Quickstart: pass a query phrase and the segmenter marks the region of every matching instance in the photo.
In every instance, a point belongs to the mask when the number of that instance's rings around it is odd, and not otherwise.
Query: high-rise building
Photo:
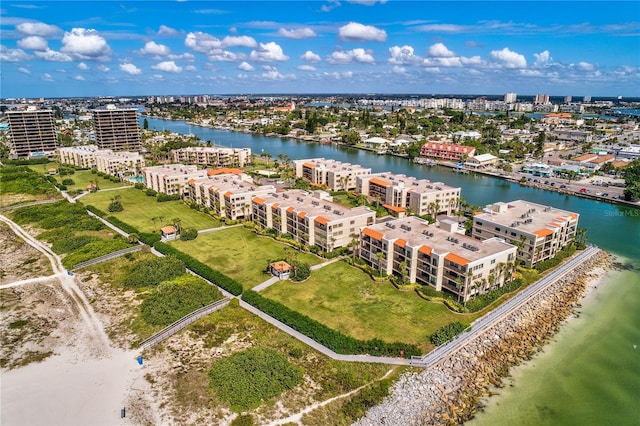
[[[583,102],[586,103],[592,102],[591,101],[591,96],[589,95],[585,95],[583,98]]]
[[[545,105],[550,103],[549,95],[547,94],[537,94],[534,101],[534,104],[539,105]]]
[[[564,103],[571,103],[572,101],[572,96],[569,95],[564,97]]]
[[[515,93],[506,93],[504,96],[504,102],[507,103],[515,103],[517,99],[517,94]]]
[[[11,137],[10,148],[10,158],[26,158],[44,156],[57,150],[57,138],[55,128],[55,124],[53,111],[49,110],[39,110],[31,107],[24,111],[10,111],[6,113],[8,120]]]
[[[92,110],[96,140],[98,148],[103,149],[138,151],[141,149],[141,139],[137,113],[137,109],[119,109],[112,105],[108,105],[103,109],[98,109]]]

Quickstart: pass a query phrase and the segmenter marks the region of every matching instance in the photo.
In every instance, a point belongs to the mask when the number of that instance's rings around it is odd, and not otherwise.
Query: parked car
[[[567,187],[567,185],[564,185],[564,184],[560,186],[560,189],[566,189]]]
[[[602,195],[603,197],[607,197],[610,195],[607,193],[603,193]]]
[[[553,187],[555,186],[555,182],[553,182],[549,185]]]
[[[550,184],[549,183],[549,181],[547,180],[543,183],[546,185]]]
[[[582,188],[578,191],[581,193],[587,193],[588,190],[586,188]]]

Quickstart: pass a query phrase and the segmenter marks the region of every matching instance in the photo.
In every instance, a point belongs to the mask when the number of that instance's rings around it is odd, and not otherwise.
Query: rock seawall
[[[572,314],[586,290],[594,268],[608,267],[612,261],[605,251],[600,251],[559,280],[550,285],[516,310],[437,365],[422,372],[405,374],[394,385],[389,395],[381,404],[370,409],[365,416],[357,422],[357,426],[400,425],[455,425],[472,418],[479,407],[479,398],[490,395],[491,386],[502,386],[501,378],[508,374],[510,367],[530,358],[556,333],[560,324]]]

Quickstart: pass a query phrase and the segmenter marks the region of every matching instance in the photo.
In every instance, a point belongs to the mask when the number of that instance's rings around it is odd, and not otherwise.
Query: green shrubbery
[[[49,233],[45,233],[43,238],[50,242],[53,242],[63,237],[68,237],[70,233],[83,230],[90,230],[95,231],[103,229],[104,225],[96,219],[88,216],[84,208],[81,204],[72,204],[64,200],[55,203],[23,207],[14,211],[13,218],[18,224],[35,223],[41,228],[52,230],[55,228],[63,228]]]
[[[404,351],[404,356],[421,355],[418,349],[414,344],[400,343],[388,343],[378,339],[363,341],[347,336],[320,323],[298,312],[294,311],[280,303],[266,298],[251,290],[246,290],[242,296],[243,300],[314,340],[340,354],[368,354],[378,356],[399,356],[400,351]]]
[[[198,231],[194,228],[190,228],[183,230],[180,234],[180,240],[184,241],[188,241],[196,239],[198,235]]]
[[[310,266],[306,263],[298,261],[292,261],[291,263],[292,269],[290,275],[290,279],[297,282],[304,281],[310,276],[311,272]]]
[[[64,258],[62,261],[63,266],[69,269],[78,264],[110,253],[130,247],[130,243],[122,237],[118,235],[112,239],[94,241],[87,244],[78,249]]]
[[[480,295],[473,298],[466,303],[466,308],[471,312],[475,312],[479,311],[492,303],[504,294],[509,293],[516,290],[522,286],[523,280],[518,278],[506,284],[502,287],[490,292],[486,294]]]
[[[286,390],[292,389],[302,382],[304,370],[292,364],[281,354],[275,350],[257,347],[248,349],[217,361],[209,373],[211,381],[211,387],[215,389],[219,397],[230,404],[232,410],[239,411],[245,411],[259,406],[262,401],[279,395]]]
[[[95,236],[85,235],[78,236],[71,236],[55,241],[52,245],[52,250],[57,253],[68,253],[78,249],[84,246],[89,243],[100,240],[101,239]]]
[[[145,299],[141,306],[141,315],[145,322],[152,325],[166,326],[174,322],[188,314],[217,300],[221,300],[222,296],[218,289],[210,285],[200,278],[189,274],[185,274],[177,277],[169,281],[162,282],[157,288],[153,294]]]
[[[162,193],[158,193],[156,199],[157,202],[177,201],[181,199],[181,196],[178,194],[170,195]]]
[[[55,180],[53,177],[49,176],[46,177],[25,166],[8,166],[0,168],[0,181],[2,181],[2,193],[20,193],[33,195],[40,194],[55,194],[56,192],[54,188]],[[52,182],[46,178],[51,178]]]
[[[538,272],[543,272],[562,263],[563,260],[573,255],[576,251],[576,247],[573,243],[564,247],[557,252],[556,256],[550,259],[545,260],[536,264],[534,267]]]
[[[350,424],[354,423],[365,415],[369,408],[379,404],[388,394],[392,381],[388,379],[383,379],[372,384],[363,389],[354,396],[353,396],[340,408],[339,413],[341,424]]]
[[[432,343],[437,346],[441,345],[451,340],[456,336],[464,331],[468,326],[459,322],[453,322],[442,327],[431,334],[429,338]]]
[[[164,256],[141,261],[134,266],[124,280],[122,284],[126,287],[133,287],[156,286],[162,282],[171,280],[186,273],[185,265],[182,261],[172,256]]]

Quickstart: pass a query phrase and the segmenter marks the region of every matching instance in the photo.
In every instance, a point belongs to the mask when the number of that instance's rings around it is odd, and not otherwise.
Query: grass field
[[[143,191],[132,188],[113,191],[100,191],[87,195],[80,199],[85,205],[91,205],[103,211],[108,213],[108,206],[114,196],[120,195],[124,211],[111,214],[142,232],[151,232],[158,231],[161,227],[172,223],[173,218],[180,218],[182,229],[193,228],[199,230],[217,227],[221,225],[219,221],[204,213],[191,209],[180,201],[171,201],[158,203],[155,198],[147,196]]]
[[[70,191],[81,189],[82,190],[87,190],[87,185],[94,183],[97,181],[99,189],[107,189],[126,186],[126,184],[121,182],[112,182],[108,180],[91,173],[89,170],[83,170],[81,171],[77,171],[72,175],[68,175],[62,176],[58,175],[54,175],[55,179],[60,183],[65,179],[71,179],[74,181],[74,185],[68,185],[67,188]]]
[[[228,229],[200,235],[196,240],[184,242],[180,241],[173,241],[169,243],[179,250],[190,255],[213,268],[218,270],[240,282],[246,288],[251,288],[271,277],[265,271],[268,261],[277,260],[286,257],[285,249],[292,255],[297,254],[299,260],[312,265],[320,263],[323,261],[314,255],[306,253],[299,253],[294,249],[282,243],[273,240],[267,237],[259,237],[253,232],[243,227],[236,227]]]
[[[433,348],[427,337],[439,328],[451,322],[458,321],[469,323],[480,315],[457,314],[450,311],[441,303],[424,301],[412,291],[399,291],[388,282],[375,282],[365,273],[342,262],[337,262],[313,272],[310,279],[302,283],[295,283],[288,281],[280,281],[264,290],[262,294],[345,334],[364,340],[379,338],[387,342],[400,341],[415,344],[425,352]]]

